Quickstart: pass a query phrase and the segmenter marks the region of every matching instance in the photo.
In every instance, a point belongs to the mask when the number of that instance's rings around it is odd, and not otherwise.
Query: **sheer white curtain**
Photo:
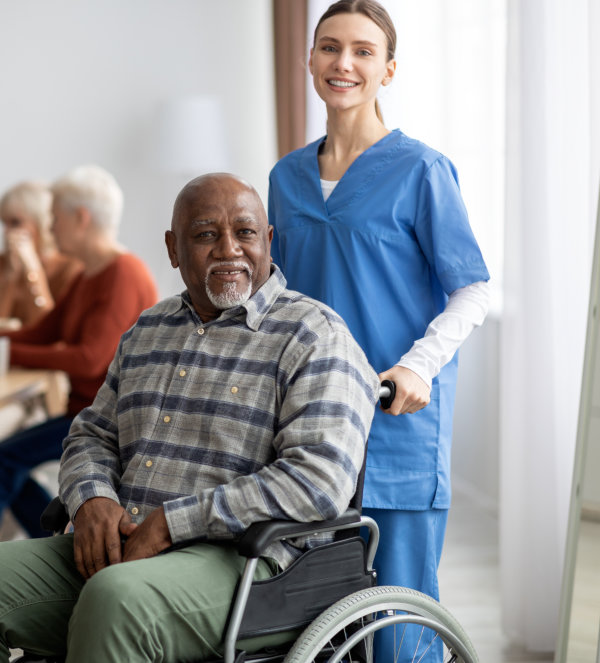
[[[598,28],[597,0],[509,0],[508,9],[506,222],[505,227],[504,304],[501,335],[500,544],[503,625],[511,640],[532,650],[553,651],[555,642],[585,335],[596,202],[598,190],[598,54],[591,33]]]

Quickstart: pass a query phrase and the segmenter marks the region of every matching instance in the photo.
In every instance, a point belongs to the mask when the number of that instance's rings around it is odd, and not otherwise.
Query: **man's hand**
[[[396,386],[396,395],[389,409],[385,410],[386,413],[394,415],[405,414],[412,414],[422,409],[429,404],[431,389],[416,373],[409,369],[401,366],[396,365],[390,369],[379,374],[380,381],[386,380],[390,380],[394,382]]]
[[[129,533],[135,526],[131,521],[129,515],[120,504],[111,499],[103,497],[97,497],[84,502],[76,513],[74,524],[74,555],[77,569],[85,579],[89,579],[95,573],[108,565],[122,562],[121,545],[121,535],[125,529]]]
[[[172,545],[172,541],[163,507],[159,507],[152,511],[144,521],[138,526],[131,524],[133,527],[128,530],[124,527],[122,533],[128,537],[124,547],[123,557],[123,561],[130,561],[152,557],[156,555]]]

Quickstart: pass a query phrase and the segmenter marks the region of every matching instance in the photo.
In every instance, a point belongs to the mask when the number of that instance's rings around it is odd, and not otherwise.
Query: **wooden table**
[[[37,403],[42,403],[49,416],[57,416],[64,413],[66,405],[67,384],[65,374],[59,371],[11,368],[5,375],[0,377],[0,408],[10,404],[20,404],[26,406],[33,406]]]

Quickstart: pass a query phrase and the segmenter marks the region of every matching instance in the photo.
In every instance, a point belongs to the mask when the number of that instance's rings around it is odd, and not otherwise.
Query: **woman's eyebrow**
[[[368,40],[355,40],[351,41],[352,45],[367,45],[371,47],[376,47],[377,44]],[[328,35],[324,35],[318,38],[318,42],[325,41],[336,43],[340,44],[340,41],[334,37],[326,36]]]

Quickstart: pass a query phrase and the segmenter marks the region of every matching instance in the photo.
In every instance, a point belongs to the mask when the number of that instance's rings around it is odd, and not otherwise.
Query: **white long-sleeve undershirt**
[[[443,366],[451,360],[457,350],[475,328],[483,323],[489,308],[490,290],[488,281],[479,281],[453,291],[450,295],[444,311],[434,318],[427,328],[424,337],[415,341],[410,350],[396,364],[410,369],[422,378],[427,385],[431,386],[433,378],[438,375]]]

